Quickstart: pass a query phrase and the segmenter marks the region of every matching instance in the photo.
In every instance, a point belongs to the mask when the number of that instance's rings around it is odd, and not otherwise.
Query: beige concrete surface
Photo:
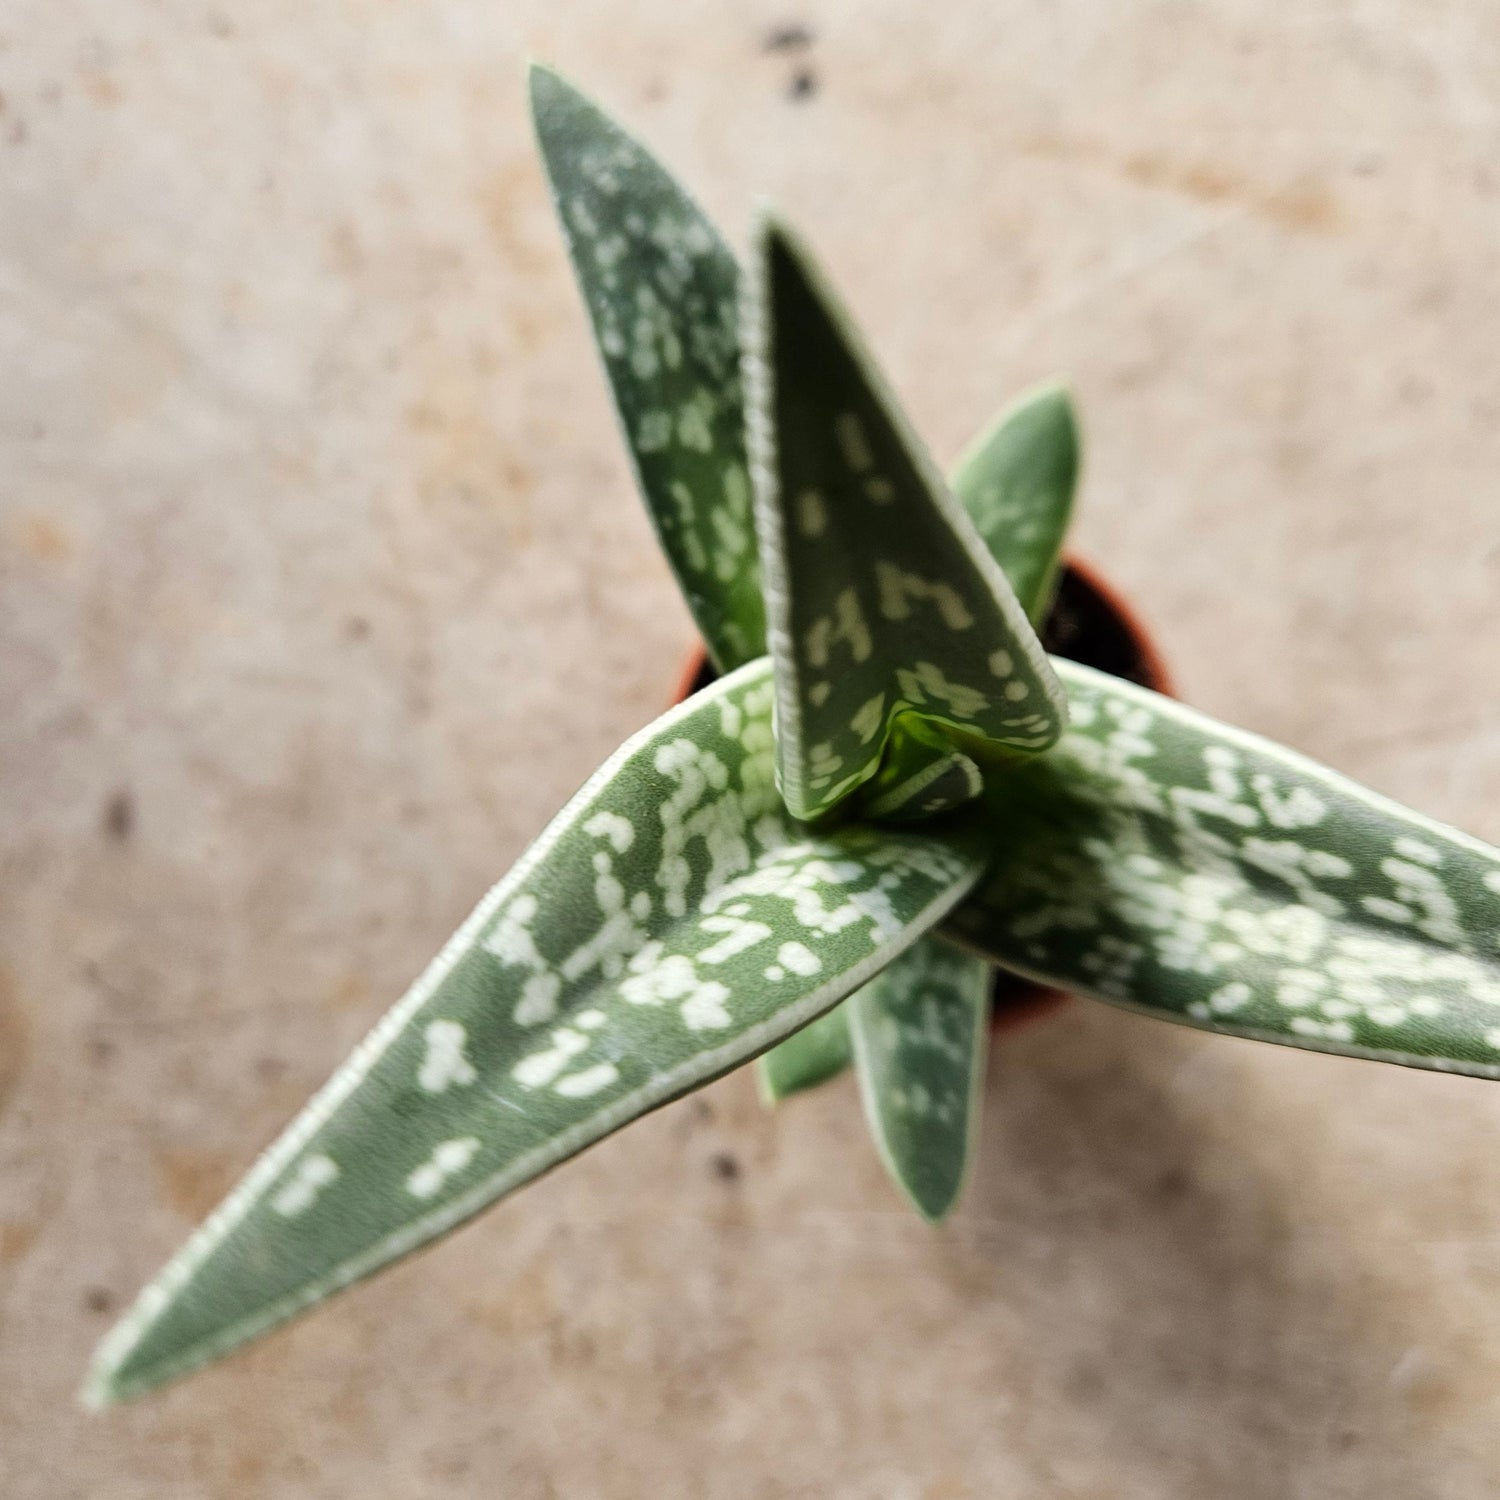
[[[519,62],[529,50],[570,70],[652,139],[731,228],[771,193],[829,259],[934,449],[946,458],[1023,383],[1060,370],[1075,380],[1091,437],[1079,544],[1139,599],[1197,704],[1292,743],[1431,813],[1500,840],[1500,17],[1492,6],[1427,0],[1273,6],[1254,0],[683,3],[7,0],[0,13],[0,1493],[10,1500],[420,1496],[1108,1500],[1475,1500],[1500,1490],[1500,1087],[1207,1038],[1082,1003],[1004,1043],[993,1060],[982,1160],[961,1213],[938,1233],[915,1223],[880,1177],[847,1083],[769,1116],[742,1074],[623,1133],[427,1253],[223,1366],[143,1404],[91,1419],[71,1399],[92,1341],[599,759],[662,704],[689,630],[631,489],[527,134]],[[766,51],[768,32],[796,21],[814,33],[805,52]]]

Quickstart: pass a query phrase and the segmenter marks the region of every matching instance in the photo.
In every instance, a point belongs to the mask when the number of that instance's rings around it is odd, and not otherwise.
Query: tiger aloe
[[[540,147],[641,490],[721,678],[637,734],[600,768],[101,1345],[85,1394],[94,1403],[131,1396],[194,1368],[426,1242],[618,1127],[760,1055],[764,1092],[775,1099],[853,1065],[880,1156],[921,1213],[938,1219],[958,1197],[981,1100],[988,986],[995,968],[1212,1031],[1474,1075],[1500,1076],[1500,852],[1397,806],[1294,754],[1145,690],[1045,654],[1034,631],[1050,602],[1079,461],[1069,397],[1056,386],[1029,395],[982,437],[946,483],[922,448],[812,257],[773,215],[755,225],[748,270],[655,158],[561,78],[534,68],[530,87]]]

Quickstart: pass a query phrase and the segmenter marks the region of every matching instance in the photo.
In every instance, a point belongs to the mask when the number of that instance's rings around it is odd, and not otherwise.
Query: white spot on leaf
[[[336,1163],[326,1154],[317,1154],[303,1159],[290,1179],[271,1200],[270,1206],[275,1213],[286,1218],[298,1217],[311,1208],[324,1189],[339,1177],[340,1172]]]
[[[819,972],[822,967],[822,960],[803,944],[794,940],[783,943],[778,950],[778,962],[783,968],[801,976],[807,977]]]
[[[449,1020],[434,1020],[425,1029],[426,1052],[418,1073],[418,1085],[428,1093],[440,1093],[454,1086],[467,1086],[477,1079],[476,1069],[464,1054],[468,1034],[462,1024]]]
[[[414,1197],[425,1199],[435,1196],[444,1186],[449,1178],[467,1168],[480,1145],[479,1139],[473,1136],[443,1141],[434,1150],[428,1161],[414,1170],[406,1180],[407,1191]]]
[[[616,1082],[619,1076],[618,1070],[613,1063],[601,1063],[576,1073],[565,1076],[554,1085],[554,1092],[569,1098],[586,1097],[598,1092]]]
[[[623,854],[629,850],[634,841],[635,829],[628,819],[608,811],[602,811],[597,813],[583,825],[585,833],[608,840],[617,853]]]
[[[552,1031],[550,1039],[552,1044],[548,1049],[532,1054],[518,1062],[512,1069],[512,1076],[526,1088],[538,1088],[552,1081],[567,1065],[570,1059],[587,1049],[589,1039],[580,1032],[565,1027]]]

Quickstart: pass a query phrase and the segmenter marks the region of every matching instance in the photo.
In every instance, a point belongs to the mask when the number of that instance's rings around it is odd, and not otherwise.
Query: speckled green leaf
[[[556,73],[536,65],[529,75],[534,122],[559,214],[644,499],[715,664],[723,671],[765,653],[765,627],[746,463],[737,327],[737,266],[715,229],[685,191],[645,148]]]
[[[478,908],[415,985],[164,1272],[102,1349],[89,1392],[96,1401],[132,1394],[202,1363],[438,1235],[621,1125],[748,1059],[829,1007],[880,968],[970,890],[983,865],[971,839],[951,827],[902,832],[855,826],[820,834],[788,818],[773,784],[770,663],[761,659],[691,699],[621,747]]]
[[[990,968],[983,960],[933,939],[923,939],[906,950],[839,1008],[848,1013],[862,1100],[871,1131],[890,1174],[923,1216],[932,1222],[942,1218],[958,1199],[975,1139],[982,1094]]]
[[[1055,662],[1071,698],[1071,729],[1052,753],[993,780],[987,799],[994,830],[994,861],[983,885],[947,925],[951,934],[1007,967],[1045,982],[1187,1024],[1257,1039],[1489,1077],[1500,1077],[1500,852],[1374,794],[1305,758],[1162,697],[1072,663]]]
[[[757,236],[758,271],[746,280],[746,373],[756,512],[771,647],[777,670],[777,755],[780,786],[795,816],[818,818],[876,772],[894,717],[907,712],[942,727],[970,755],[1040,751],[1055,741],[1065,719],[1064,700],[1024,612],[963,510],[949,494],[808,257],[776,221],[767,220]]]
[[[1032,621],[1039,629],[1051,606],[1078,475],[1080,444],[1072,403],[1066,388],[1052,383],[1025,394],[973,443],[954,472],[953,488]]]
[[[847,1013],[849,1001],[843,1002],[786,1038],[756,1060],[762,1092],[768,1103],[774,1103],[796,1092],[816,1086],[842,1071],[853,1059]]]

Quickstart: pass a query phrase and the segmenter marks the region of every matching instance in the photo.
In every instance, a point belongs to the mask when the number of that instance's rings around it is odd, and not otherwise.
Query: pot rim
[[[1133,606],[1118,589],[1090,562],[1076,554],[1065,553],[1062,566],[1082,578],[1086,585],[1095,592],[1123,625],[1138,654],[1150,689],[1169,697],[1178,698],[1175,680],[1158,647],[1154,633],[1146,626]]]

